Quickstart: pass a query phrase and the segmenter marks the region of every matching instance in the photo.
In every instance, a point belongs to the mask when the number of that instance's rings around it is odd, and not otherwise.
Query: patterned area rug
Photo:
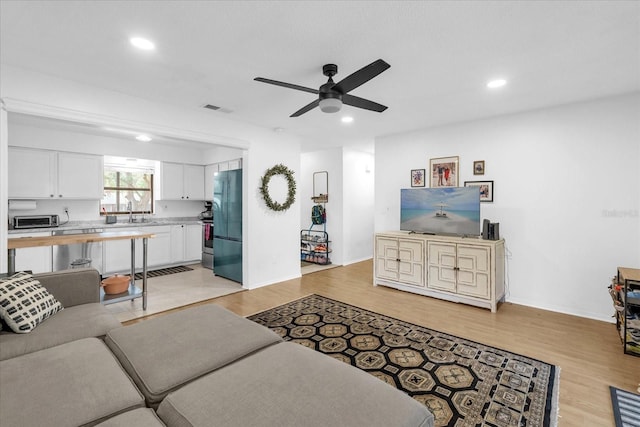
[[[192,268],[185,266],[176,266],[178,267],[165,268],[151,271],[147,271],[147,278],[157,277],[162,276],[178,273],[189,271],[192,271]],[[142,280],[143,278],[142,273],[135,273],[135,280]]]
[[[616,427],[640,427],[640,395],[623,390],[610,386],[613,410],[616,424]]]
[[[435,417],[437,426],[466,427],[476,426],[533,427],[557,426],[558,376],[559,368],[537,360],[419,326],[317,295],[311,295],[284,305],[247,317],[273,330],[286,340],[298,343],[360,368],[408,394],[428,407]]]

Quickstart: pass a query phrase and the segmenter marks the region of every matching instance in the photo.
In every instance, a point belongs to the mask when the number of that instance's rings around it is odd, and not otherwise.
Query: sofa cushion
[[[0,316],[15,333],[27,333],[31,331],[47,318],[63,309],[62,304],[41,285],[39,281],[33,278],[31,274],[23,272],[19,272],[6,279],[0,279]]]
[[[0,332],[0,360],[11,358],[76,340],[91,337],[103,337],[109,330],[122,326],[116,317],[101,304],[97,303],[84,304],[66,308],[52,317],[28,334],[17,334],[7,331]]]
[[[87,338],[0,362],[0,425],[5,426],[92,426],[110,417],[137,407],[143,406],[144,402],[138,390],[102,341],[96,338]]]
[[[97,425],[96,427],[163,427],[165,426],[159,419],[153,410],[148,408],[139,408],[118,415],[107,420]]]
[[[131,325],[111,330],[105,337],[105,341],[145,396],[148,406],[154,407],[172,390],[184,384],[273,343],[280,342],[282,338],[268,329],[235,314],[215,304],[208,304],[153,318]]]
[[[157,414],[168,427],[188,427],[213,425],[217,427],[248,426],[295,426],[316,427],[337,426],[398,427],[422,427],[433,426],[433,417],[426,407],[407,395],[364,371],[295,343],[284,342],[266,348],[203,377],[169,394],[159,406]]]

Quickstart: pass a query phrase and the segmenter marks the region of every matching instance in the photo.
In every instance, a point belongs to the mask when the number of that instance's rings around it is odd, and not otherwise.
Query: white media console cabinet
[[[432,297],[488,308],[496,312],[498,302],[505,297],[505,249],[504,240],[484,240],[478,237],[455,237],[412,233],[405,231],[392,231],[375,234],[374,251],[374,286],[381,285]]]

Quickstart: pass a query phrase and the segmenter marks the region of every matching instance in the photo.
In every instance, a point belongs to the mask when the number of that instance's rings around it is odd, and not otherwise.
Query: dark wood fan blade
[[[378,75],[388,69],[391,66],[383,60],[379,59],[346,77],[335,85],[333,86],[332,90],[338,91],[342,94],[345,94],[365,83]]]
[[[319,99],[316,99],[316,100],[307,105],[294,113],[289,117],[297,117],[305,113],[318,106],[319,104]]]
[[[354,96],[352,95],[346,94],[342,96],[342,100],[343,104],[344,104],[360,108],[378,112],[382,112],[387,109],[387,107],[369,100]]]
[[[319,94],[319,91],[316,89],[309,88],[293,84],[278,81],[259,77],[253,79],[256,81],[271,84],[283,87],[307,92],[315,94]]]

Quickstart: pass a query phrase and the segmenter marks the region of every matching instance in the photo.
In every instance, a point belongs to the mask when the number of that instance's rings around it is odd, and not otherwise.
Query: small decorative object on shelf
[[[319,194],[321,195],[311,197],[311,198],[314,202],[315,203],[327,203],[328,201],[328,194]]]
[[[324,265],[330,264],[329,252],[331,252],[329,247],[330,243],[328,235],[326,232],[307,229],[308,230],[301,230],[301,261]]]
[[[615,311],[614,315],[616,319],[616,326],[623,344],[623,349],[626,354],[640,356],[640,269],[618,267],[617,275],[612,278],[612,282],[609,287],[609,291],[613,301]]]

